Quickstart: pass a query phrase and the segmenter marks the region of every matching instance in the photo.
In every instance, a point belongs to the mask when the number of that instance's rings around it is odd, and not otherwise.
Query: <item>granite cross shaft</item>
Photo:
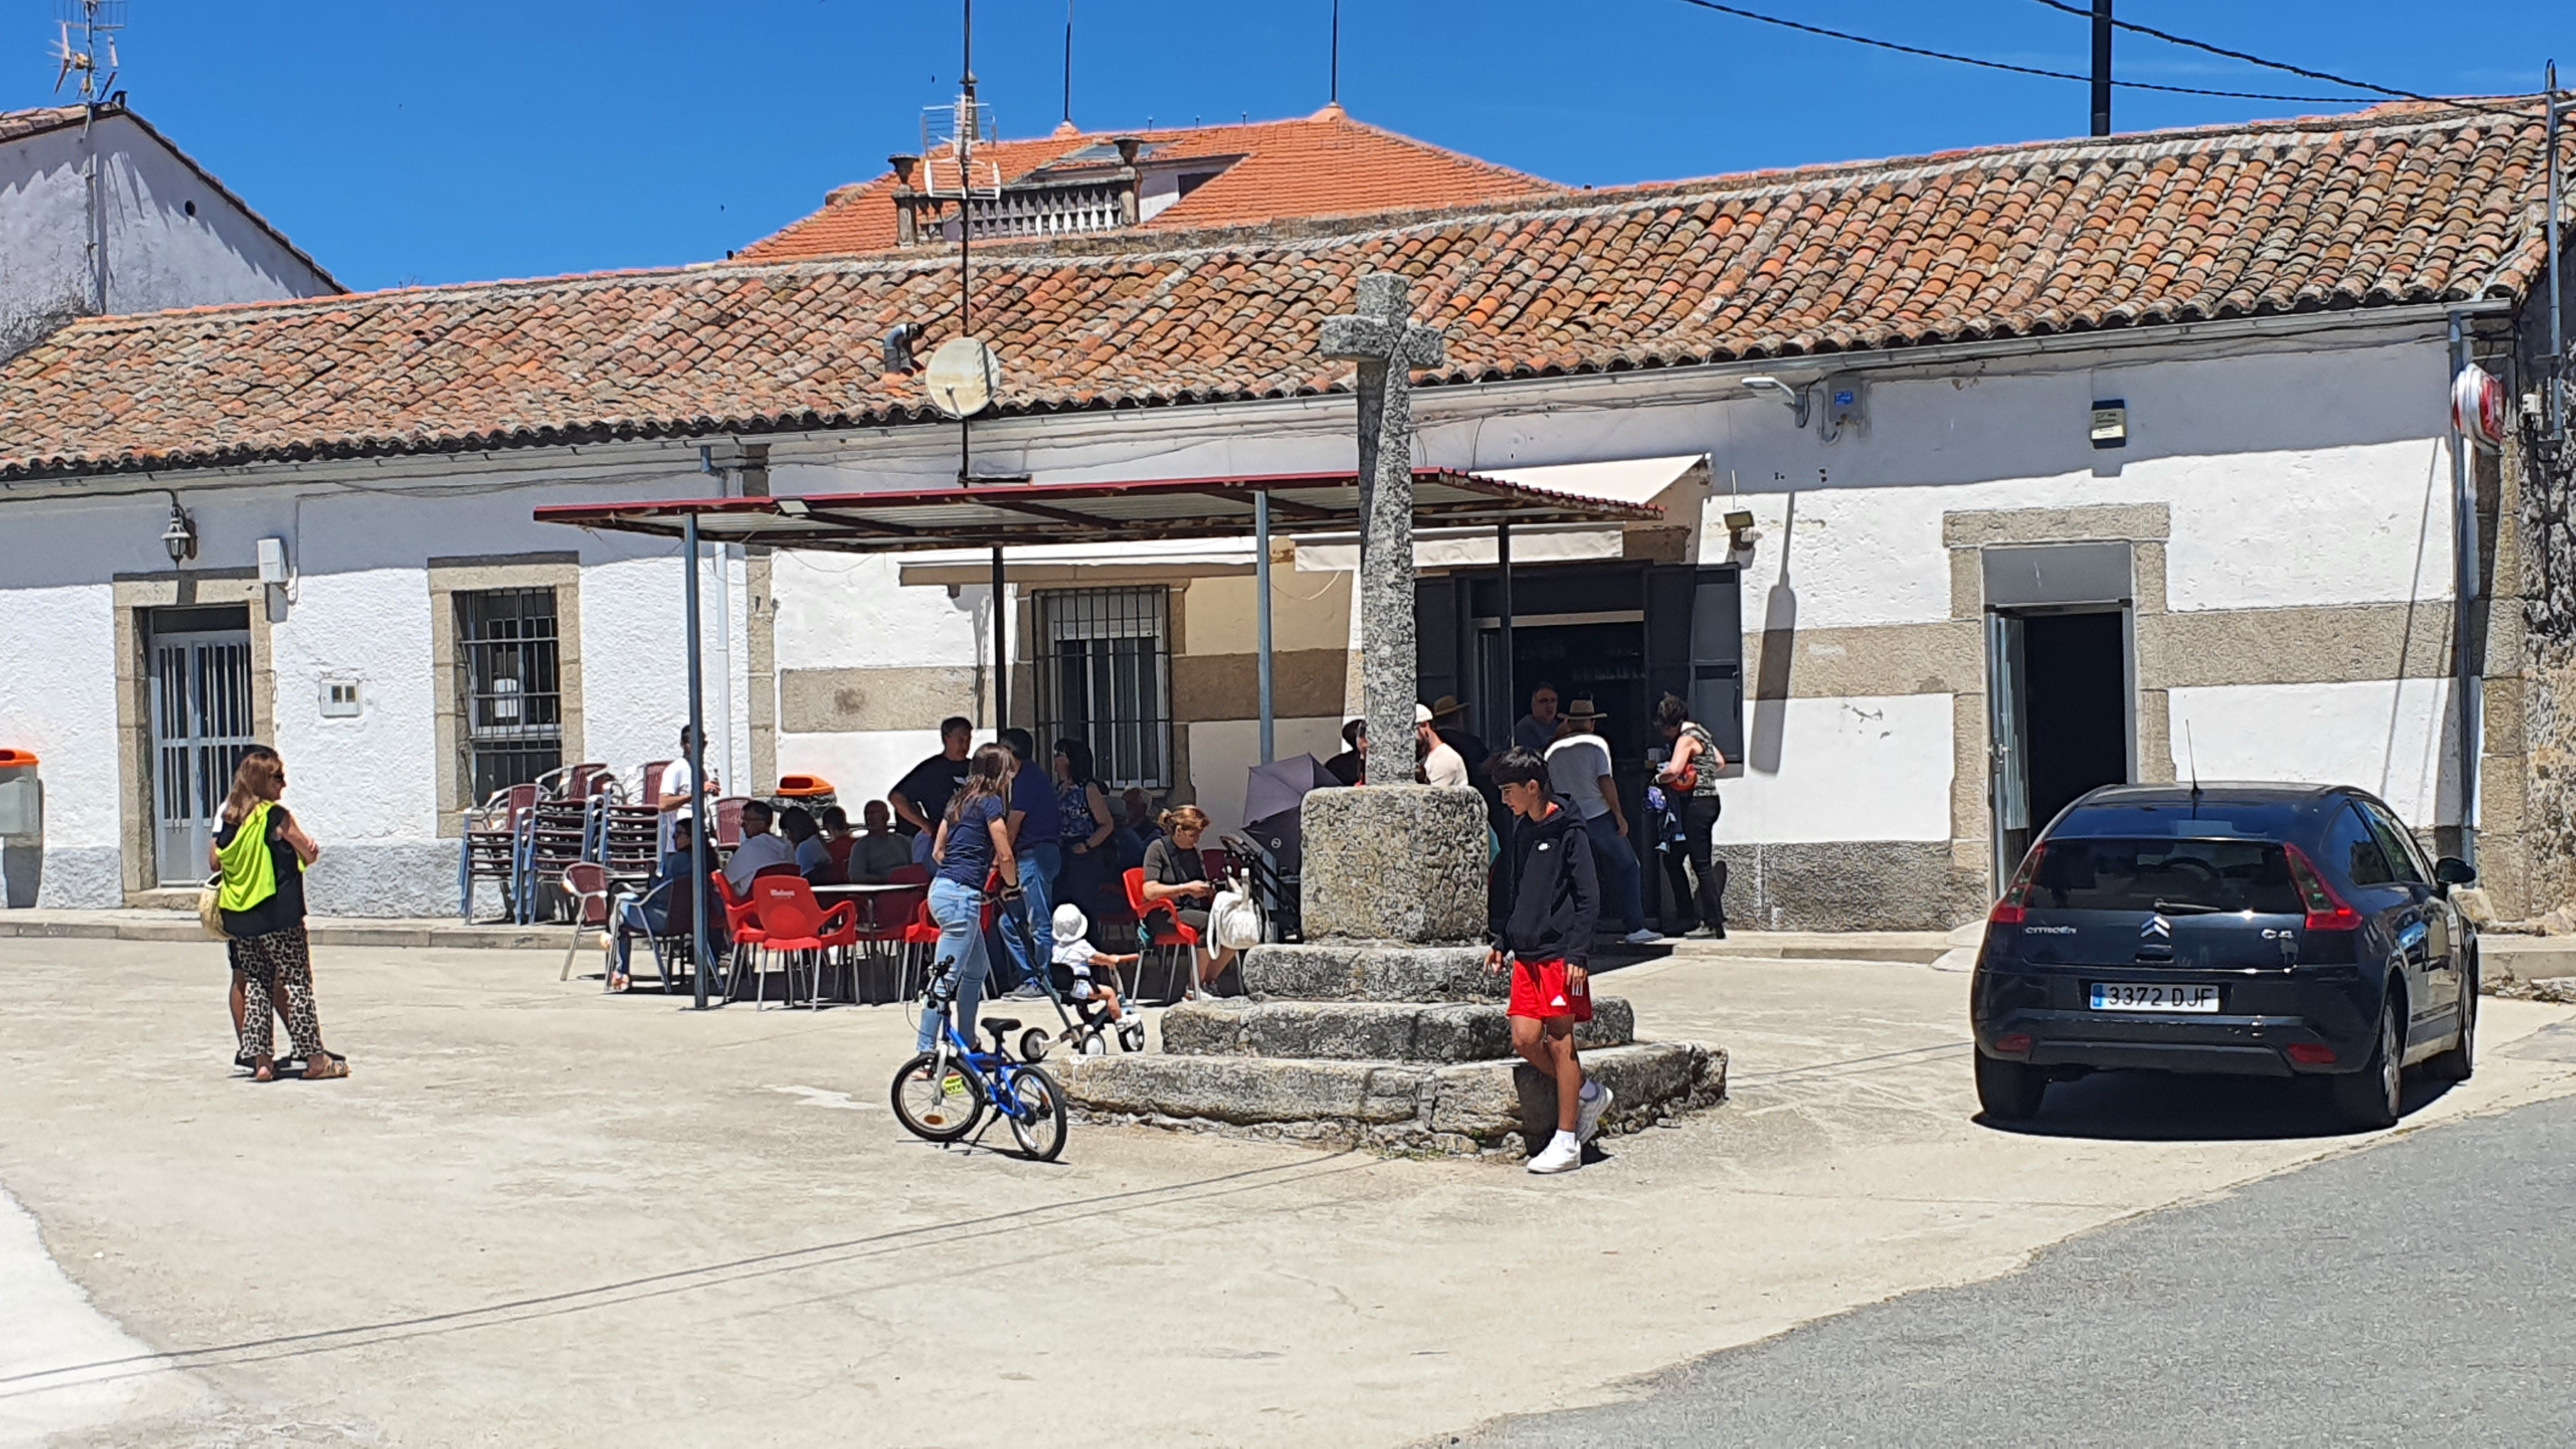
[[[1363,517],[1359,594],[1365,711],[1370,747],[1364,779],[1369,786],[1413,784],[1417,671],[1414,582],[1411,371],[1441,365],[1446,356],[1441,332],[1411,322],[1411,284],[1398,274],[1371,273],[1357,282],[1357,315],[1329,318],[1322,327],[1321,350],[1327,358],[1357,362],[1359,484]]]

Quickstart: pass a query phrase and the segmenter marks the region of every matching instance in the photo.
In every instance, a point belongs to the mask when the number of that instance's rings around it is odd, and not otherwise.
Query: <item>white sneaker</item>
[[[1580,1101],[1576,1135],[1578,1144],[1591,1141],[1596,1134],[1600,1121],[1613,1104],[1613,1094],[1610,1089],[1593,1082],[1594,1094]]]
[[[1555,1174],[1575,1169],[1581,1163],[1581,1142],[1572,1134],[1560,1131],[1554,1135],[1547,1147],[1529,1160],[1526,1170],[1533,1174]]]
[[[1627,945],[1648,945],[1661,943],[1665,938],[1656,930],[1642,927],[1620,938]]]

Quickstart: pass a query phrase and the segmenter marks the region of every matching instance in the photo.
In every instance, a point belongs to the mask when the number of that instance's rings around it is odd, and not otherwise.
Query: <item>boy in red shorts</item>
[[[1588,949],[1599,914],[1600,894],[1590,839],[1579,817],[1553,795],[1546,761],[1538,754],[1518,748],[1506,752],[1492,765],[1492,777],[1513,817],[1507,864],[1517,888],[1509,918],[1489,958],[1489,970],[1501,971],[1509,962],[1513,974],[1508,1011],[1514,1051],[1556,1084],[1557,1132],[1527,1163],[1530,1173],[1561,1173],[1581,1165],[1582,1144],[1592,1137],[1613,1099],[1610,1090],[1584,1077],[1573,1036],[1574,1024],[1593,1018],[1588,988]]]

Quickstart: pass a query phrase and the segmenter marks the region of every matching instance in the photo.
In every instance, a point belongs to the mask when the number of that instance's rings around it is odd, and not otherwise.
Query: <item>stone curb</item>
[[[1511,1056],[1511,1029],[1504,1007],[1489,1003],[1448,1002],[1429,1005],[1385,1002],[1222,999],[1172,1006],[1159,1018],[1162,1052],[1182,1056],[1248,1056],[1273,1058],[1443,1064],[1497,1060]],[[1635,1012],[1625,998],[1594,996],[1595,1019],[1576,1027],[1577,1044],[1586,1051],[1626,1045],[1634,1039]]]

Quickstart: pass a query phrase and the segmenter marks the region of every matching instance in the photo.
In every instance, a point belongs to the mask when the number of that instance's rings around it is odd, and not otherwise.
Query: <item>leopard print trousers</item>
[[[244,1052],[254,1059],[273,1055],[272,1017],[275,988],[282,986],[286,1000],[286,1022],[295,1055],[310,1061],[320,1061],[324,1051],[316,1012],[306,931],[300,926],[235,940],[232,944],[233,963],[248,979],[241,1044]]]

